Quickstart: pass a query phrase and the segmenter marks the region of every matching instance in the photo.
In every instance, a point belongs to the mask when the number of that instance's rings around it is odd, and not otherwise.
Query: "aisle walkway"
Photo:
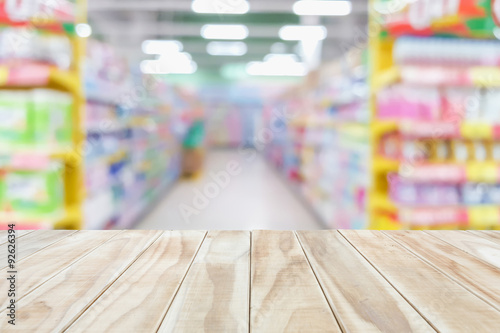
[[[260,156],[251,161],[247,161],[246,157],[235,151],[215,151],[209,153],[207,163],[203,177],[195,181],[183,181],[175,185],[167,194],[163,201],[135,228],[139,229],[194,230],[256,230],[260,229],[275,230],[309,230],[322,229],[321,225],[296,197],[278,175]]]

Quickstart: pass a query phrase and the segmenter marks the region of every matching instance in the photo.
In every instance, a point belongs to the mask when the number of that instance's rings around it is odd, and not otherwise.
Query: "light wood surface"
[[[494,267],[483,262],[475,257],[463,252],[432,236],[424,233],[419,233],[404,231],[385,233],[403,246],[434,267],[463,286],[467,289],[495,307],[498,310],[500,310],[500,283],[496,283],[498,280],[500,271]]]
[[[0,332],[231,332],[497,332],[500,325],[500,269],[498,265],[500,246],[497,232],[445,231],[441,232],[319,231],[296,232],[288,231],[230,231],[220,232],[190,231],[112,231],[103,232],[78,231],[37,231],[18,233],[16,245],[22,260],[16,262],[16,329],[7,323],[7,291],[10,286],[5,277],[0,279]],[[0,247],[5,260],[8,249],[3,243]],[[4,267],[0,271],[0,275],[7,276],[9,270]],[[0,240],[7,235],[0,233]]]
[[[444,231],[440,232],[432,231],[426,232],[452,245],[457,248],[478,258],[500,269],[500,245],[493,240],[489,240],[483,237],[478,237],[478,236],[465,231],[456,232],[450,231]]]
[[[133,262],[143,252],[162,234],[157,231],[143,231],[145,232],[122,233],[99,247],[99,251],[92,252],[83,259],[73,264],[29,294],[18,301],[18,319],[24,329],[39,332],[51,332],[64,330],[86,310]],[[7,321],[0,321],[0,331],[8,328]],[[108,236],[103,234],[103,238]]]
[[[251,318],[251,332],[341,332],[335,318],[307,260],[293,232],[289,231],[253,231],[252,236],[252,260],[251,300],[252,305],[250,310]]]
[[[487,332],[500,326],[500,312],[476,296],[460,285],[420,259],[413,253],[405,249],[382,232],[366,231],[357,232],[353,231],[341,231],[347,239],[405,298],[430,323],[439,331],[446,332],[466,331],[471,332]]]
[[[79,232],[73,233],[57,242],[50,245],[43,250],[33,254],[17,264],[17,271],[21,272],[22,276],[17,282],[17,299],[20,299],[44,283],[81,258],[87,255],[106,241],[120,233],[119,231],[109,231],[97,232]],[[5,279],[0,279],[0,290],[6,290],[9,282]],[[0,271],[1,276],[7,276],[8,267]],[[8,301],[6,298],[0,308],[4,310]]]
[[[344,331],[357,332],[435,332],[432,328],[380,274],[336,231],[309,231],[307,232],[298,232],[298,236],[328,300],[338,317]]]
[[[19,262],[32,254],[45,248],[50,245],[55,243],[76,232],[77,231],[70,231],[62,230],[58,231],[46,230],[41,230],[26,234],[24,237],[20,237],[16,242],[16,262]],[[0,244],[0,269],[7,267],[8,243]]]
[[[250,233],[245,231],[227,231],[223,232],[209,232],[166,315],[158,332],[247,332],[249,327],[249,309],[250,259]]]
[[[491,240],[500,244],[500,231],[468,231],[471,233],[477,236],[478,236]]]
[[[8,238],[8,232],[5,230],[0,230],[0,245],[7,242]],[[16,230],[16,238],[22,237],[23,236],[34,231],[30,230]]]
[[[156,332],[160,325],[177,291],[207,232],[165,232],[93,305],[70,327],[69,332]],[[134,316],[129,315],[134,312]]]

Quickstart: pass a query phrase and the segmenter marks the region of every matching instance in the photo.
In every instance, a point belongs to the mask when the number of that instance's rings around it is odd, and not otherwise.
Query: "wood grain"
[[[0,230],[0,245],[6,243],[8,239],[8,231],[4,230]],[[34,232],[31,230],[16,230],[16,239],[21,237],[29,233]]]
[[[250,332],[341,332],[335,317],[321,289],[294,233],[290,231],[253,231],[252,236],[252,259],[251,302],[251,319]]]
[[[16,238],[16,262],[18,263],[32,254],[43,249],[48,246],[55,243],[76,232],[72,230],[41,230],[29,233],[22,237]],[[7,268],[8,242],[4,244],[0,245],[0,269]]]
[[[297,232],[299,239],[324,292],[342,327],[343,331],[359,332],[434,332],[433,328],[410,305],[345,239],[338,231],[307,231],[305,232]]]
[[[17,264],[17,269],[20,273],[20,278],[17,282],[17,300],[28,294],[36,288],[56,275],[75,262],[88,254],[108,240],[120,233],[119,231],[81,231],[72,234],[28,257]],[[6,279],[0,279],[0,290],[7,290],[8,282]],[[7,276],[8,267],[0,271],[1,276]],[[1,309],[4,309],[8,300],[6,299],[1,301]]]
[[[156,332],[162,321],[179,287],[207,232],[177,232],[165,232],[101,297],[69,328],[68,332]]]
[[[64,330],[86,310],[135,260],[141,254],[160,236],[162,232],[156,231],[128,231],[116,236],[82,259],[67,268],[23,298],[18,302],[17,319],[23,331],[51,332]],[[8,325],[6,321],[0,321],[0,331],[8,329]],[[3,312],[1,316],[6,317]],[[104,235],[98,237],[108,237]]]
[[[405,249],[381,232],[365,231],[342,231],[342,233],[355,248],[418,310],[437,330],[447,332],[492,332],[500,328],[500,312],[482,300]]]
[[[500,244],[500,231],[467,231],[477,236],[485,238],[498,244]]]
[[[500,311],[500,278],[500,269],[495,268],[447,243],[427,234],[420,232],[399,231],[397,232],[391,232],[386,234],[403,246],[414,253],[422,259],[463,286],[467,289],[493,306]]]
[[[458,248],[463,251],[472,255],[500,269],[500,244],[464,231],[452,232],[454,231],[428,231],[427,233],[444,241]]]
[[[250,233],[242,231],[228,231],[226,232],[209,232],[198,253],[164,319],[158,332],[248,332],[249,318],[249,288],[250,266]]]

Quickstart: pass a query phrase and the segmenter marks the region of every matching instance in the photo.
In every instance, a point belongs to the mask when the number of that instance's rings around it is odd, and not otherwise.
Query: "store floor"
[[[309,230],[322,229],[321,225],[272,168],[258,154],[251,158],[249,154],[245,155],[236,151],[226,150],[208,152],[206,166],[202,176],[193,181],[181,181],[175,185],[167,192],[165,197],[143,221],[137,225],[135,229],[186,230]],[[227,169],[228,163],[232,163],[230,171],[236,170],[231,177]],[[215,182],[214,175],[219,175],[219,179]]]

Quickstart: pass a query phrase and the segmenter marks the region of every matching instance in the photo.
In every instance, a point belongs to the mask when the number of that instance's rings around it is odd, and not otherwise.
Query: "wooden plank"
[[[465,231],[428,231],[428,233],[458,248],[463,251],[472,255],[500,269],[500,244],[497,243],[467,232]]]
[[[249,318],[250,243],[250,233],[242,231],[228,231],[224,232],[209,232],[184,280],[161,325],[158,332],[248,332]]]
[[[470,292],[417,257],[411,252],[402,247],[383,233],[371,231],[342,231],[342,233],[355,248],[396,288],[431,325],[439,331],[448,332],[492,332],[500,328],[500,312]]]
[[[337,231],[307,231],[297,233],[309,261],[320,283],[330,305],[334,311],[344,331],[353,332],[434,332],[433,328],[411,306]]]
[[[50,332],[63,330],[70,326],[128,267],[163,233],[158,231],[128,231],[122,233],[110,240],[88,255],[75,263],[17,302],[17,321],[21,329],[25,331]],[[0,331],[11,328],[7,321],[0,321]],[[0,315],[5,317],[5,312]]]
[[[16,262],[19,262],[34,253],[41,250],[50,245],[55,243],[77,231],[71,230],[41,230],[39,231],[35,231],[17,239],[16,240]],[[7,267],[8,243],[0,245],[0,269],[3,269]]]
[[[485,238],[498,244],[500,244],[500,231],[467,231],[477,236]]]
[[[176,232],[166,232],[126,271],[87,311],[69,328],[68,332],[156,332],[162,321],[177,291],[207,232]]]
[[[6,230],[1,230],[0,233],[0,245],[6,243],[8,239],[8,231]],[[33,232],[32,230],[16,230],[16,239],[26,235],[27,234]]]
[[[388,232],[387,235],[431,265],[457,282],[473,293],[487,302],[498,310],[500,310],[500,283],[500,270],[462,251],[455,247],[428,234],[418,232],[400,231],[398,232]]]
[[[251,319],[250,332],[341,332],[335,317],[322,291],[299,243],[294,233],[289,231],[253,231],[252,236],[252,259],[251,302]]]
[[[119,231],[82,231],[72,234],[21,261],[17,266],[17,270],[22,276],[17,282],[17,289],[18,291],[16,296],[18,300],[31,292],[36,288],[56,275],[66,268],[92,251],[102,244],[120,233]],[[0,290],[7,290],[9,282],[5,279],[0,279]],[[0,308],[3,309],[7,306],[8,298],[1,302]],[[8,267],[0,271],[1,276],[7,276]]]

